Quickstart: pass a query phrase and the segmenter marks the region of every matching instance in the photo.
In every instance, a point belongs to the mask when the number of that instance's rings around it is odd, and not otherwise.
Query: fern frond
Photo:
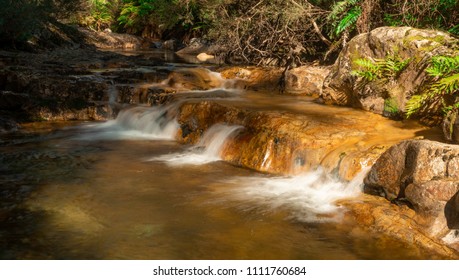
[[[362,12],[361,8],[359,7],[354,7],[346,14],[344,18],[340,21],[335,29],[335,35],[338,36],[344,31],[355,24],[360,16]]]
[[[442,56],[436,56],[431,59],[431,66],[425,70],[431,76],[437,78],[445,75],[449,75],[453,73],[458,73],[459,71],[459,56],[452,57]]]
[[[406,113],[406,117],[408,118],[410,117],[420,110],[426,102],[427,99],[428,101],[428,96],[425,94],[421,95],[415,95],[410,98],[407,102],[405,107]]]
[[[334,20],[338,19],[339,15],[340,15],[347,11],[349,8],[354,6],[362,0],[343,0],[345,1],[340,1],[335,3],[332,8],[332,10],[329,15],[328,18],[330,20]]]
[[[457,93],[459,93],[459,73],[453,75],[442,78],[436,82],[430,87],[429,92],[430,90],[433,94],[444,95],[451,95]]]

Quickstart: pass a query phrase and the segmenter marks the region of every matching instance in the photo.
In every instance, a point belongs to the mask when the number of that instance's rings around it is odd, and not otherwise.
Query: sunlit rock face
[[[323,92],[321,98],[328,104],[346,105],[374,112],[379,114],[390,115],[397,114],[405,111],[405,105],[410,96],[419,92],[428,79],[425,69],[428,65],[432,56],[439,55],[452,55],[459,44],[458,40],[443,32],[431,30],[424,30],[407,27],[380,27],[368,33],[361,34],[353,38],[341,52],[330,73],[325,80]],[[364,58],[377,59],[384,59],[389,55],[396,55],[401,61],[410,59],[406,69],[393,79],[389,81],[382,81],[378,79],[372,82],[365,82],[362,77],[357,77],[352,74],[352,70],[358,70],[355,60]],[[437,115],[437,123],[441,121],[439,108],[430,108],[428,113],[434,122]]]
[[[99,32],[90,30],[83,28],[79,28],[79,32],[83,35],[83,39],[86,44],[93,45],[98,48],[105,49],[136,49],[149,48],[153,44],[150,40],[137,36],[126,34],[113,33],[108,29]]]
[[[243,105],[234,106],[213,101],[192,101],[181,103],[177,118],[181,128],[178,134],[179,141],[187,143],[197,143],[205,131],[214,124],[220,123],[243,126],[245,128],[229,140],[222,155],[223,159],[238,165],[261,171],[280,174],[296,174],[316,168],[320,166],[339,175],[343,179],[350,180],[365,166],[369,166],[392,144],[400,139],[413,137],[414,130],[403,131],[393,127],[388,123],[384,124],[384,118],[357,111],[357,115],[343,115],[335,118],[329,117],[320,105],[316,105],[315,109],[304,115],[266,111],[260,111],[245,109]],[[381,131],[394,131],[393,136],[384,139],[380,137]],[[395,133],[396,129],[400,134]]]
[[[433,141],[419,140],[408,140],[400,143],[390,148],[378,159],[365,179],[365,192],[382,195],[391,200],[408,202],[418,214],[427,218],[430,229],[430,234],[441,236],[446,234],[449,230],[458,228],[456,219],[458,215],[457,200],[457,193],[459,189],[459,147],[455,145],[449,145]]]
[[[417,250],[426,250],[440,254],[446,258],[457,259],[459,248],[454,243],[446,242],[442,242],[438,237],[431,234],[432,219],[418,214],[412,209],[405,205],[399,206],[395,204],[389,203],[383,198],[375,196],[365,195],[361,195],[358,200],[353,200],[343,201],[340,205],[346,207],[347,211],[343,220],[356,223],[355,227],[351,228],[349,231],[351,235],[358,235],[360,226],[377,234],[383,232],[384,234],[409,243],[414,245]],[[384,241],[379,246],[385,247]],[[360,233],[364,235],[369,233]],[[388,248],[390,251],[394,248]]]

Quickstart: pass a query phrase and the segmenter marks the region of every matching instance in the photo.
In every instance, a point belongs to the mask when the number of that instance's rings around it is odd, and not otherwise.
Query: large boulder
[[[364,181],[365,185],[365,192],[384,196],[388,199],[397,202],[404,201],[414,208],[416,212],[430,220],[431,234],[438,234],[447,230],[446,223],[448,218],[448,228],[452,229],[451,224],[457,226],[457,221],[453,221],[445,215],[445,206],[449,203],[449,217],[457,217],[457,199],[452,198],[459,190],[459,146],[424,140],[406,140],[392,147],[382,154],[373,166]]]
[[[456,53],[459,45],[459,41],[446,33],[434,30],[424,30],[407,27],[382,27],[354,37],[340,54],[331,71],[325,80],[323,92],[321,96],[325,103],[355,107],[385,115],[402,114],[405,110],[406,101],[414,94],[419,93],[427,80],[426,68],[430,62],[431,57],[438,55],[452,55]],[[366,83],[363,78],[354,76],[352,71],[360,69],[355,60],[362,59],[385,59],[391,55],[396,57],[401,61],[409,60],[408,64],[404,70],[395,77],[386,81],[379,79]],[[441,113],[439,108],[431,108],[429,114],[433,117]]]

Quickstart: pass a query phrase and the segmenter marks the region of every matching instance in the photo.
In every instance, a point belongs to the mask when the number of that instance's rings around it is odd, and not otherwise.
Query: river
[[[71,123],[26,123],[19,132],[0,135],[0,258],[5,259],[428,259],[441,257],[386,235],[370,231],[343,217],[347,210],[339,204],[340,199],[358,200],[362,186],[362,174],[349,182],[343,180],[321,168],[294,175],[274,175],[236,166],[221,160],[221,153],[226,141],[237,134],[244,127],[227,124],[217,124],[207,130],[199,142],[194,145],[177,144],[174,136],[179,126],[174,118],[163,120],[165,106],[152,106],[137,105],[124,108],[115,120],[105,122]],[[316,104],[308,97],[282,97],[240,90],[226,89],[226,94],[216,98],[208,98],[209,91],[191,92],[203,98],[252,110],[308,115],[313,110],[316,118],[320,118],[325,106]],[[387,131],[382,137],[386,140],[392,132],[387,132],[388,127],[414,136],[421,128],[389,121],[376,127],[368,124],[369,120],[381,117],[357,110],[330,107],[329,114],[377,129],[364,139],[373,142],[380,131]]]

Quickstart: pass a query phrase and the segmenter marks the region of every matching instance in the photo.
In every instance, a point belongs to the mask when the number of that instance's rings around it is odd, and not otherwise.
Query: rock
[[[364,181],[365,185],[365,192],[385,196],[388,200],[405,201],[415,209],[417,213],[428,219],[430,235],[438,235],[445,234],[448,229],[446,225],[445,206],[459,190],[459,146],[445,144],[437,142],[424,140],[408,140],[395,145],[382,154],[373,166]]]
[[[384,194],[390,200],[397,198],[405,198],[405,188],[411,184],[419,184],[435,180],[454,180],[459,179],[459,146],[445,144],[437,142],[425,140],[406,140],[390,148],[378,159],[365,179],[365,185],[368,192]]]
[[[457,259],[459,255],[457,249],[456,252],[451,244],[446,244],[428,233],[429,228],[425,226],[423,219],[416,214],[415,211],[405,206],[400,207],[394,204],[387,203],[385,199],[378,197],[367,195],[362,195],[357,199],[340,202],[340,205],[346,207],[346,210],[343,224],[349,223],[354,226],[348,230],[350,234],[356,229],[363,226],[368,230],[373,231],[373,235],[383,234],[408,243],[408,246],[413,246],[413,250],[419,250],[426,249],[430,252],[435,252],[449,259]],[[393,248],[388,247],[388,250],[393,250]],[[389,257],[393,258],[394,254]],[[357,225],[353,224],[357,221]],[[380,246],[384,244],[384,243],[378,245]]]
[[[285,89],[284,94],[314,96],[318,96],[322,90],[324,80],[329,72],[329,67],[311,66],[301,66],[287,71],[285,81]],[[278,68],[243,67],[228,67],[221,70],[220,71],[223,77],[227,79],[237,79],[243,81],[245,88],[252,90],[268,90],[272,93],[274,91],[280,92],[280,81],[282,73],[282,70]]]
[[[330,67],[310,66],[301,66],[287,71],[286,76],[286,92],[296,95],[319,96],[322,92],[324,80],[327,76],[330,71]]]
[[[181,90],[205,90],[222,87],[225,82],[218,74],[211,71],[205,68],[182,68],[184,69],[179,69],[170,73],[168,78],[165,82],[169,87],[173,87],[180,91]]]
[[[177,51],[177,54],[181,55],[182,54],[197,55],[201,53],[206,53],[211,55],[215,54],[218,50],[218,46],[213,45],[208,41],[204,39],[196,38],[192,38],[187,46]]]
[[[174,39],[170,39],[163,42],[162,47],[163,49],[175,51],[181,48],[182,46],[182,45],[178,40]]]
[[[151,44],[149,40],[144,38],[128,34],[121,34],[112,32],[108,29],[99,32],[90,30],[83,28],[79,28],[78,31],[83,34],[85,43],[96,47],[102,49],[142,49],[149,48]]]
[[[213,101],[200,101],[194,100],[180,104],[177,119],[182,129],[178,134],[178,140],[183,143],[197,143],[205,131],[214,124],[220,123],[244,126],[244,130],[229,140],[223,152],[223,159],[236,165],[246,167],[260,171],[278,174],[297,174],[320,167],[339,175],[343,179],[350,180],[366,166],[370,166],[396,139],[413,137],[414,130],[407,134],[408,130],[387,131],[395,128],[375,126],[375,122],[380,124],[383,117],[359,111],[343,114],[342,108],[327,108],[328,112],[324,114],[322,106],[312,103],[309,111],[299,114],[283,113],[261,110],[245,109],[244,105],[233,106]],[[381,129],[392,136],[381,140],[380,135]]]
[[[443,134],[446,140],[450,141],[454,143],[459,143],[459,123],[458,112],[455,110],[451,110],[453,111],[449,111],[443,119],[442,126]]]
[[[214,55],[210,55],[206,53],[201,53],[197,55],[198,60],[203,61],[203,62],[214,58],[216,57]]]
[[[361,34],[353,38],[341,52],[330,73],[325,80],[323,92],[320,97],[328,104],[345,105],[370,111],[380,114],[397,115],[405,112],[405,105],[410,96],[420,91],[424,85],[427,79],[425,71],[431,57],[437,55],[452,55],[459,44],[458,40],[443,32],[432,30],[422,30],[409,27],[382,27],[373,30],[369,33]],[[362,58],[383,59],[390,54],[398,56],[402,60],[410,60],[407,66],[393,81],[384,81],[378,80],[367,83],[361,78],[352,75],[352,71],[358,69],[355,61]],[[435,107],[428,112],[432,117],[441,115],[441,108]]]

